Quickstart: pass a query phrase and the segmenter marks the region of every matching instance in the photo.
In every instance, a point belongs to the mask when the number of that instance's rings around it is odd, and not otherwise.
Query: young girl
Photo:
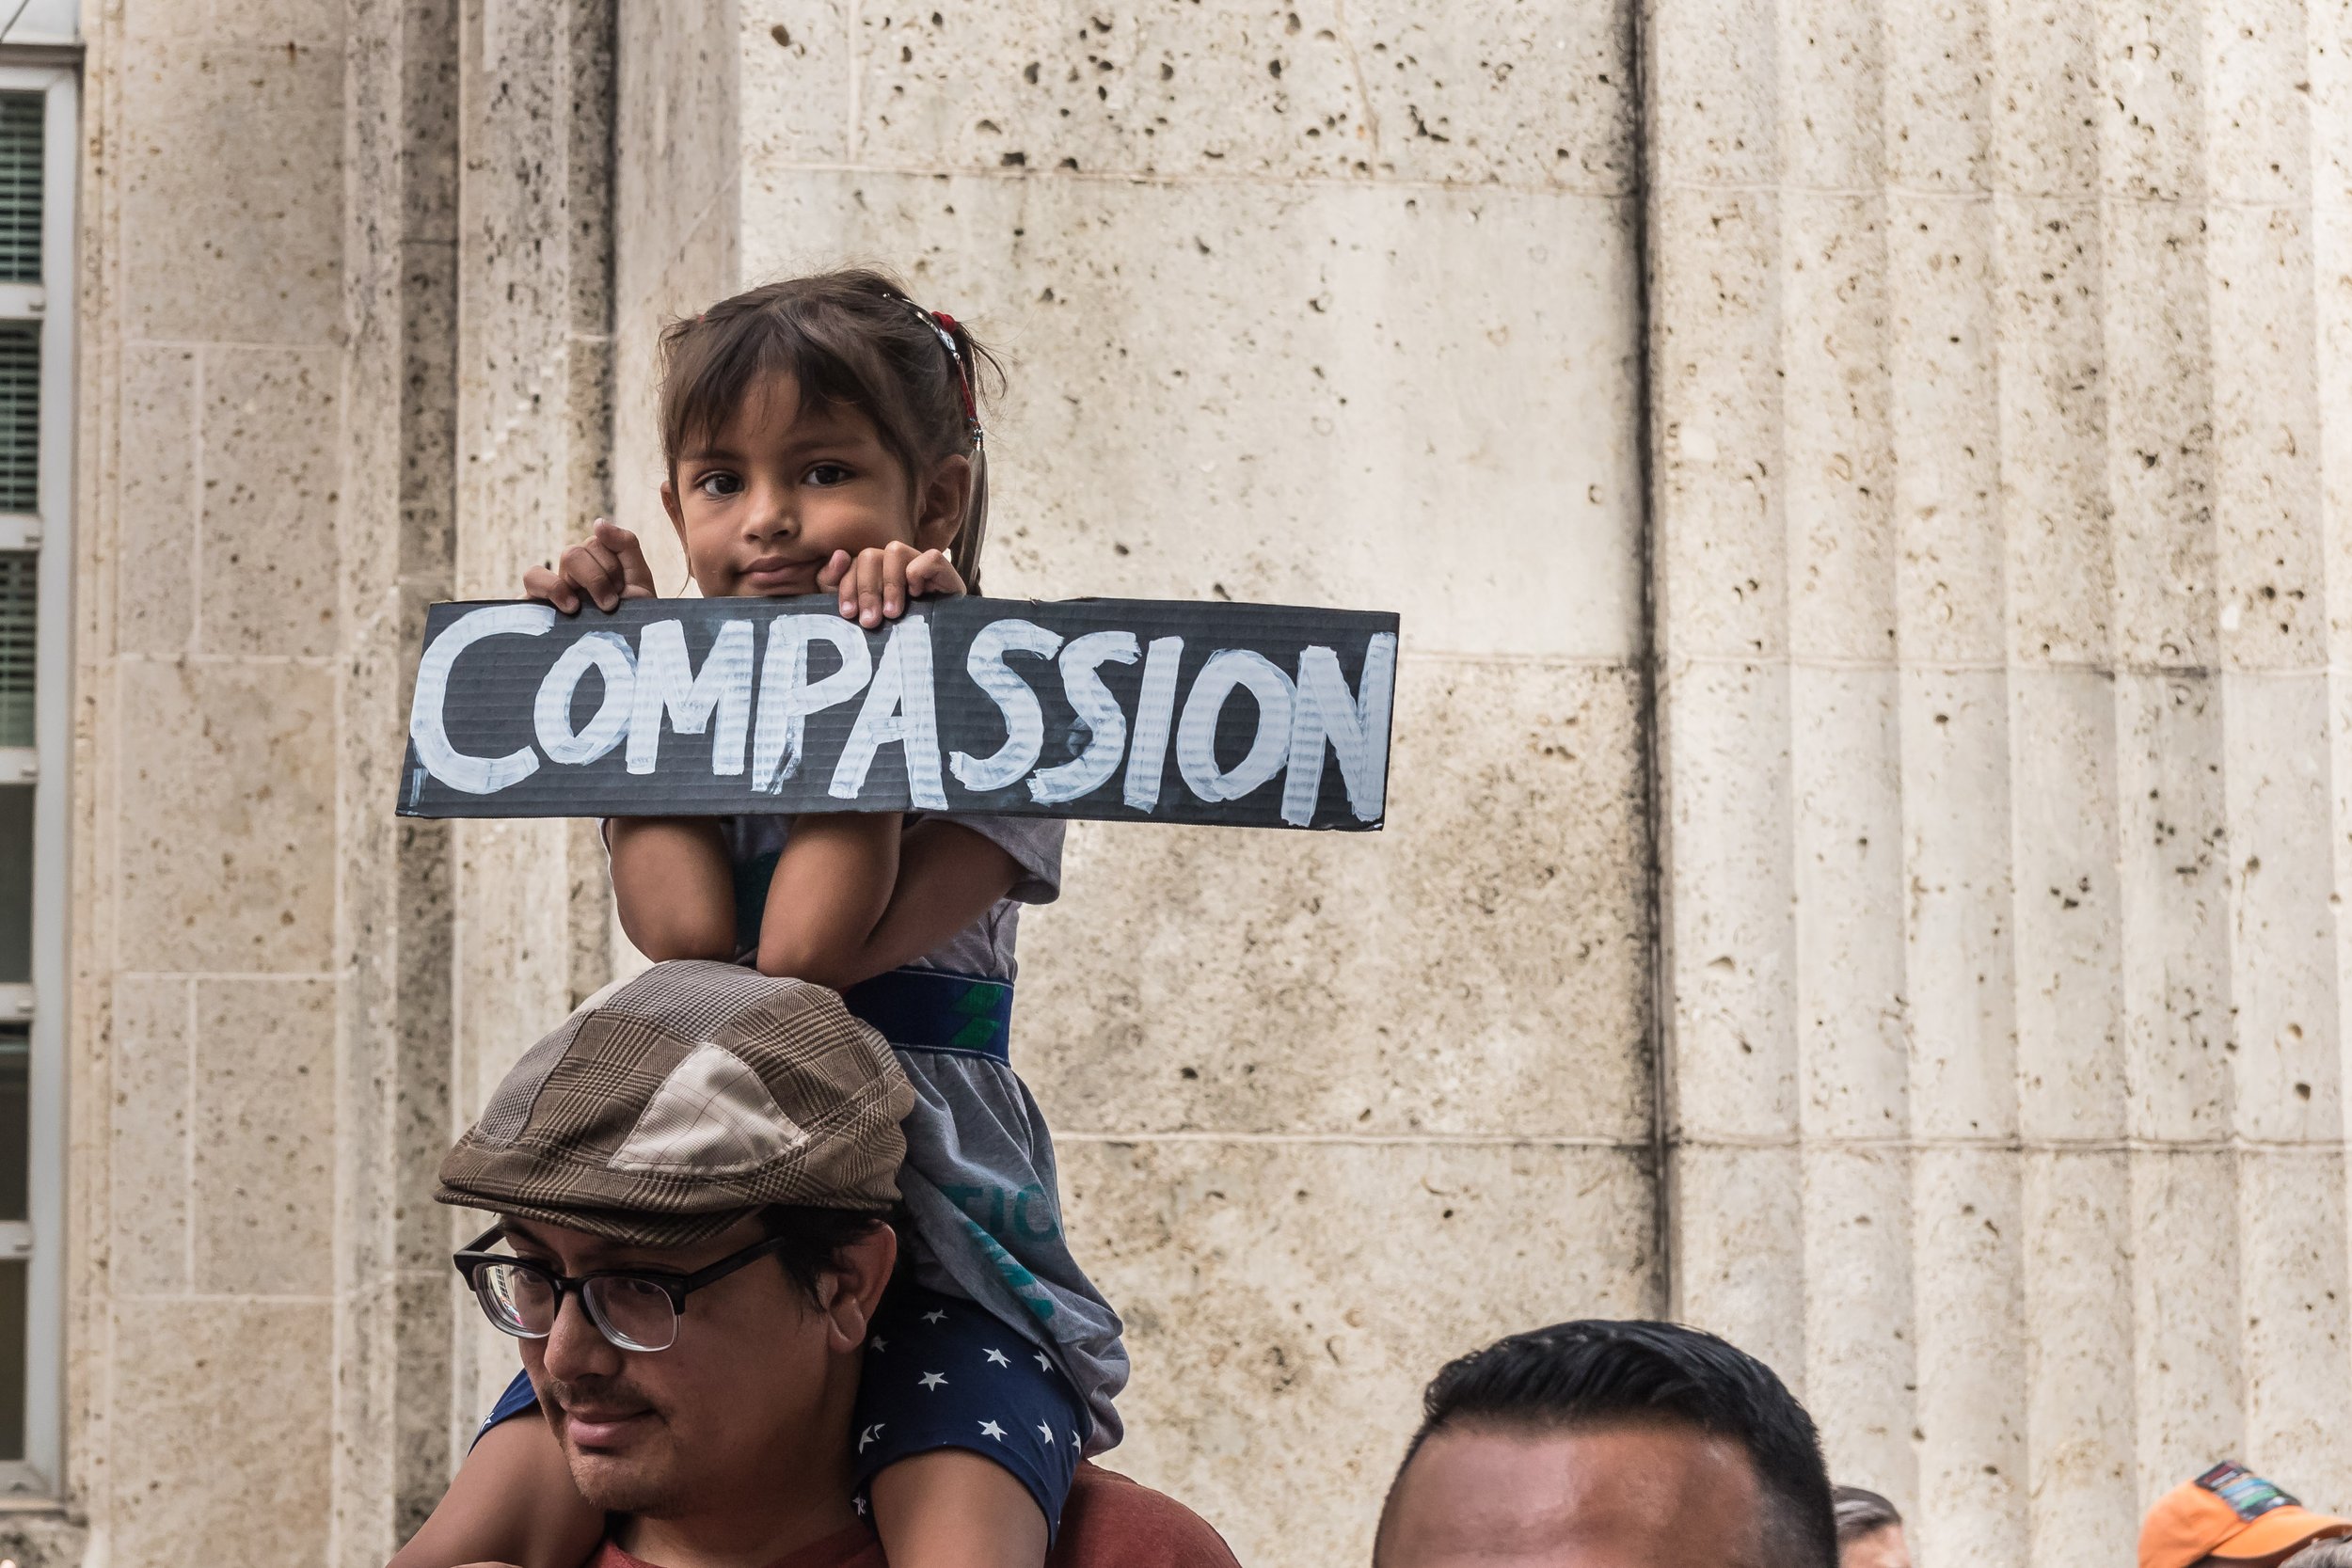
[[[803,816],[612,819],[605,828],[617,911],[628,937],[649,958],[731,958],[834,988],[892,1040],[917,1092],[901,1178],[914,1268],[873,1325],[860,1395],[857,1471],[886,1555],[897,1568],[1041,1563],[1079,1456],[1118,1441],[1112,1400],[1127,1375],[1119,1321],[1063,1245],[1053,1150],[1040,1112],[1005,1060],[1019,907],[1057,895],[1062,824],[1056,820],[846,812]],[[987,502],[977,379],[996,362],[952,318],[926,310],[885,277],[853,270],[763,285],[666,329],[660,416],[667,474],[660,496],[704,596],[834,594],[840,613],[869,628],[902,614],[911,597],[977,591]],[[447,1500],[394,1568],[437,1568],[484,1559],[571,1568],[593,1551],[603,1523],[577,1495],[526,1380],[518,1377],[491,1415]],[[525,577],[525,591],[566,613],[655,593],[635,536],[600,521],[592,539]]]

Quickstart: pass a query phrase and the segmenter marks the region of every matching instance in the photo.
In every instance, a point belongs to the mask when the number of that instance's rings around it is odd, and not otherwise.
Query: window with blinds
[[[69,517],[64,506],[62,443],[72,414],[70,379],[72,293],[63,237],[71,232],[74,183],[68,177],[77,84],[72,66],[0,62],[0,1505],[60,1495],[62,1445],[62,1148],[63,1013],[67,966],[62,934],[67,785],[63,678],[67,666]]]
[[[0,322],[0,513],[30,514],[38,510],[40,362],[40,323],[36,322]]]
[[[0,92],[0,282],[39,283],[41,277],[41,253],[44,101],[41,93]]]

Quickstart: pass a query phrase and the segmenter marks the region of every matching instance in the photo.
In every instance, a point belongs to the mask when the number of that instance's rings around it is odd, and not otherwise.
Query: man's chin
[[[580,1443],[567,1431],[562,1440],[570,1472],[580,1494],[594,1507],[603,1512],[658,1514],[675,1488],[676,1478],[657,1431],[611,1434],[596,1433],[595,1441]]]

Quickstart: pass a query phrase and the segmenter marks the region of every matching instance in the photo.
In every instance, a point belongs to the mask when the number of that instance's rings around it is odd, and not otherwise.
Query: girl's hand
[[[836,550],[818,575],[819,590],[837,592],[839,613],[870,629],[902,615],[911,597],[961,595],[967,591],[962,580],[942,549],[917,551],[910,545],[895,541],[887,546],[862,550],[854,557],[845,550]]]
[[[554,567],[532,567],[524,574],[523,587],[526,596],[547,602],[565,615],[578,612],[584,597],[610,613],[623,599],[657,596],[653,577],[635,534],[602,517],[595,523],[590,539],[564,550]]]

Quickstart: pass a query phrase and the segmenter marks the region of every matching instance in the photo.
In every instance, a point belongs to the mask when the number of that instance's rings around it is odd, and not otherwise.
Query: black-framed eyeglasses
[[[599,1270],[570,1277],[540,1262],[485,1250],[502,1235],[496,1225],[453,1255],[453,1261],[495,1327],[518,1338],[543,1339],[552,1332],[564,1294],[576,1292],[596,1329],[616,1348],[657,1353],[674,1345],[688,1295],[791,1244],[787,1238],[768,1238],[687,1275],[629,1270]]]

